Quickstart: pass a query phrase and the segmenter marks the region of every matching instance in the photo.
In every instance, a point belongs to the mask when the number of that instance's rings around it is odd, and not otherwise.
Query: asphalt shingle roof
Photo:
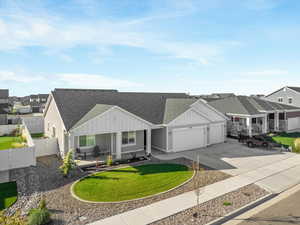
[[[116,105],[154,124],[162,124],[164,121],[166,99],[171,98],[183,98],[190,99],[190,96],[184,93],[147,93],[125,92],[119,92],[112,90],[104,91],[106,90],[74,89],[55,89],[52,93],[67,130],[71,129],[74,125],[88,113],[96,104],[109,105]]]
[[[273,102],[254,97],[242,96],[236,96],[209,102],[209,104],[218,110],[224,113],[240,114],[245,115],[253,115],[262,114],[264,110],[265,111],[284,110],[299,110],[300,112],[300,108],[288,105]]]
[[[190,108],[190,105],[197,101],[198,100],[194,98],[186,99],[182,98],[178,98],[174,99],[175,98],[168,98],[170,99],[166,99],[165,110],[164,116],[163,123],[166,124],[170,122]]]
[[[300,87],[293,87],[289,86],[287,87],[295,91],[300,93]]]

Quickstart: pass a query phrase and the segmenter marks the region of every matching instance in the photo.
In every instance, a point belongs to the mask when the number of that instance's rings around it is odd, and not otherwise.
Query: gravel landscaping
[[[137,208],[168,198],[190,191],[194,189],[194,184],[193,180],[175,189],[165,193],[140,200],[136,200],[122,203],[88,203],[82,202],[71,196],[70,188],[73,182],[84,176],[88,175],[89,172],[77,171],[72,178],[63,178],[58,169],[60,162],[56,157],[45,157],[38,160],[37,166],[24,169],[15,170],[11,174],[11,179],[17,180],[19,195],[18,200],[14,206],[8,209],[8,213],[13,213],[17,208],[21,208],[23,213],[27,213],[29,208],[35,207],[42,194],[46,199],[48,207],[52,213],[53,225],[60,225],[64,224],[80,225],[85,224],[131,210]],[[222,172],[203,167],[206,169],[204,173],[195,175],[193,179],[199,180],[198,185],[201,187],[207,185],[229,178],[230,176]],[[161,161],[154,158],[150,160],[135,163],[132,165],[141,165],[155,163],[174,163],[181,164],[191,167],[191,161],[183,158],[174,160]]]
[[[198,207],[194,207],[156,222],[155,222],[150,225],[203,225],[216,219],[224,217],[225,215],[250,203],[268,194],[268,192],[254,184],[252,184],[237,190],[224,195],[199,205]],[[197,212],[198,215],[196,219],[193,215]]]

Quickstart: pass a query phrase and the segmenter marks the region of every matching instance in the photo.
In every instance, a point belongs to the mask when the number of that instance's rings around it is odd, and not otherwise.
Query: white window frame
[[[122,146],[132,146],[136,145],[136,131],[124,131],[126,132],[122,132],[122,136],[121,140],[122,142]],[[129,143],[129,138],[127,135],[128,142],[127,140],[128,143],[127,144],[123,144],[123,137],[124,133],[132,133],[134,137],[134,143]]]
[[[78,136],[78,145],[77,146],[81,149],[89,148],[97,146],[96,145],[96,135],[82,135],[80,136]],[[93,145],[81,146],[80,145],[80,137],[82,137],[82,136],[86,136],[87,138],[87,136],[94,137],[94,144]]]
[[[292,97],[288,97],[288,104],[293,104],[293,98]],[[291,103],[290,101],[291,99]]]
[[[283,97],[278,97],[278,101],[279,103],[283,103]]]

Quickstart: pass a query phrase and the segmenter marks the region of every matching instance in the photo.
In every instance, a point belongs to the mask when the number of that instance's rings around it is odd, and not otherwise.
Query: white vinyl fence
[[[57,139],[55,138],[42,138],[38,139],[32,139],[34,140],[35,148],[35,156],[38,157],[44,156],[57,154],[58,152],[58,146]]]
[[[18,126],[19,125],[0,125],[0,136],[7,135],[13,132]]]
[[[22,119],[25,123],[28,129],[32,134],[37,133],[43,133],[44,131],[44,117],[42,116],[23,116]]]
[[[35,148],[33,141],[27,128],[23,122],[21,126],[20,124],[20,129],[22,130],[22,134],[26,137],[27,142],[27,146],[22,148],[15,148],[3,150],[0,150],[0,171],[2,171],[19,168],[25,167],[32,166],[36,165]],[[5,134],[7,134],[11,133],[10,129],[15,130],[18,126],[14,125],[9,125],[9,126],[5,132]],[[15,126],[14,129],[12,129],[12,126]]]

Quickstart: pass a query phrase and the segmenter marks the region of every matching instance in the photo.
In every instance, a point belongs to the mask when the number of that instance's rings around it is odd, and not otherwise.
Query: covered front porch
[[[286,118],[286,113],[283,111],[273,111],[275,112],[268,113],[268,128],[270,132],[276,132],[285,131],[287,127]]]
[[[96,105],[82,120],[78,125],[69,131],[67,139],[68,139],[69,150],[74,148],[75,152],[75,158],[77,158],[81,161],[88,161],[85,163],[94,162],[102,162],[106,161],[108,155],[112,156],[113,160],[120,160],[141,155],[147,155],[151,153],[151,132],[152,124],[134,115],[119,107],[115,106],[111,107],[104,112],[101,109],[102,105]]]
[[[151,137],[151,129],[147,130],[127,131],[116,132],[114,133],[107,133],[92,135],[88,135],[74,136],[74,140],[75,158],[80,161],[77,163],[85,165],[98,162],[103,163],[106,161],[108,156],[112,156],[113,160],[118,160],[131,158],[144,156],[151,153]]]
[[[232,136],[237,136],[240,134],[248,136],[263,134],[268,132],[268,122],[266,114],[260,114],[258,115],[230,115],[231,119],[228,123],[228,133]]]

